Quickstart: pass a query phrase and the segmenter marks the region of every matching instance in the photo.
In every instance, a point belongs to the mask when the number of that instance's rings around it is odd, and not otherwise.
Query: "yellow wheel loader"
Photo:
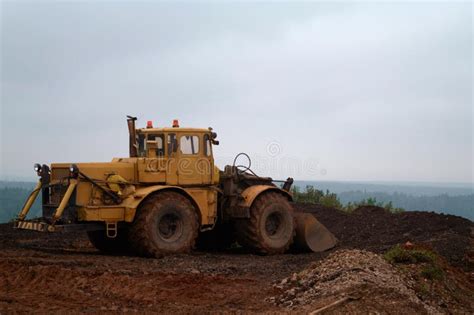
[[[109,163],[72,163],[34,164],[39,178],[38,184],[26,201],[14,224],[14,228],[50,232],[76,230],[86,230],[92,244],[98,249],[105,252],[132,250],[142,256],[157,257],[165,254],[189,252],[197,244],[201,248],[225,247],[236,241],[242,246],[261,254],[274,254],[285,253],[295,241],[295,247],[316,251],[320,251],[333,247],[336,243],[335,237],[310,214],[296,213],[292,207],[292,197],[289,191],[293,182],[291,178],[280,182],[280,188],[272,178],[258,176],[247,166],[235,165],[239,156],[249,156],[242,153],[237,156],[233,165],[227,165],[222,172],[214,165],[213,146],[218,145],[217,135],[212,129],[180,128],[176,119],[171,127],[154,128],[150,120],[145,128],[135,128],[136,117],[127,116],[130,155],[126,158],[115,158]],[[42,218],[25,220],[30,208],[40,193],[42,198]]]

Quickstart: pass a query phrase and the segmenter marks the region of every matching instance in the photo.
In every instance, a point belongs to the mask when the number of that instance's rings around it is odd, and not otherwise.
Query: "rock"
[[[292,277],[291,275],[290,281],[295,282],[297,281],[298,277],[297,273],[293,273]]]
[[[403,296],[414,303],[425,305],[416,295],[415,291],[407,286],[400,273],[380,256],[374,253],[362,250],[340,250],[330,255],[325,259],[303,270],[299,273],[294,273],[289,277],[282,280],[278,283],[277,287],[284,290],[280,295],[272,298],[271,301],[275,304],[292,309],[298,306],[313,303],[315,299],[327,296],[331,296],[340,297],[355,291],[357,288],[370,286],[378,289],[394,291]]]
[[[287,295],[290,297],[292,297],[296,296],[296,290],[295,288],[291,288],[291,289],[287,291]]]
[[[407,241],[403,246],[403,248],[408,249],[408,250],[413,249],[414,245],[414,244],[409,241]]]

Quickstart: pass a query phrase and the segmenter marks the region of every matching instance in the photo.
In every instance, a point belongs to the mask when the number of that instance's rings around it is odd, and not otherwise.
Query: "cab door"
[[[178,181],[178,185],[198,185],[203,184],[199,163],[203,155],[203,151],[201,139],[201,135],[189,133],[190,134],[180,134],[178,139],[179,145],[178,153],[179,157],[177,165]]]
[[[197,166],[201,175],[201,179],[203,184],[213,184],[213,177],[214,163],[212,151],[211,139],[209,134],[204,134],[202,138],[203,146],[203,153],[200,159]]]
[[[164,144],[164,136],[161,132],[156,134],[141,135],[139,150],[141,158],[137,159],[138,177],[140,182],[151,183],[165,183],[167,180],[167,171],[166,167],[167,163],[167,159],[165,155]]]
[[[176,133],[168,133],[166,136],[166,158],[167,156],[166,165],[166,183],[169,185],[179,185],[179,166],[178,166],[180,158],[179,154],[179,150],[178,137]]]

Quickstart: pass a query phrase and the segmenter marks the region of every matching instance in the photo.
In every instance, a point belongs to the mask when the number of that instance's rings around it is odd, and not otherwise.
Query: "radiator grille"
[[[51,179],[54,180],[60,180],[68,177],[69,175],[69,168],[53,168],[51,174]]]

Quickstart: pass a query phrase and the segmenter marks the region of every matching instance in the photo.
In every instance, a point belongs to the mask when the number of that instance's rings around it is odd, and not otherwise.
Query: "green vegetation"
[[[406,248],[400,245],[396,245],[384,254],[384,259],[393,264],[422,264],[419,273],[423,278],[431,280],[439,280],[443,278],[444,274],[443,270],[440,266],[439,257],[433,252],[427,249],[418,247]]]
[[[292,190],[293,196],[295,201],[305,203],[309,203],[320,204],[329,207],[337,208],[339,209],[343,207],[339,200],[336,194],[328,192],[328,190],[325,192],[316,189],[312,186],[307,185],[305,191],[301,192],[298,186],[294,186]]]
[[[298,202],[320,204],[324,206],[339,209],[348,212],[352,212],[357,208],[363,206],[378,206],[384,208],[388,211],[394,213],[403,212],[405,209],[394,207],[391,201],[387,202],[388,203],[379,202],[374,198],[369,197],[358,202],[349,202],[345,205],[341,202],[337,194],[332,193],[328,190],[325,192],[315,189],[312,185],[307,185],[305,191],[301,191],[298,186],[294,186],[292,190],[294,200]]]
[[[384,258],[391,263],[432,263],[436,261],[436,256],[433,252],[426,249],[417,248],[409,249],[404,248],[400,245],[396,245],[384,254]]]
[[[357,190],[359,191],[344,191],[337,194],[342,204],[347,204],[351,202],[362,200],[374,199],[385,203],[392,202],[394,207],[404,209],[426,211],[435,211],[435,212],[462,216],[474,221],[474,194],[456,195],[449,195],[445,193],[437,195],[413,195],[405,193],[395,192],[391,193],[383,192],[370,192]]]
[[[419,274],[423,277],[430,280],[440,280],[443,278],[444,274],[443,270],[438,266],[436,265],[431,264],[424,266]]]

